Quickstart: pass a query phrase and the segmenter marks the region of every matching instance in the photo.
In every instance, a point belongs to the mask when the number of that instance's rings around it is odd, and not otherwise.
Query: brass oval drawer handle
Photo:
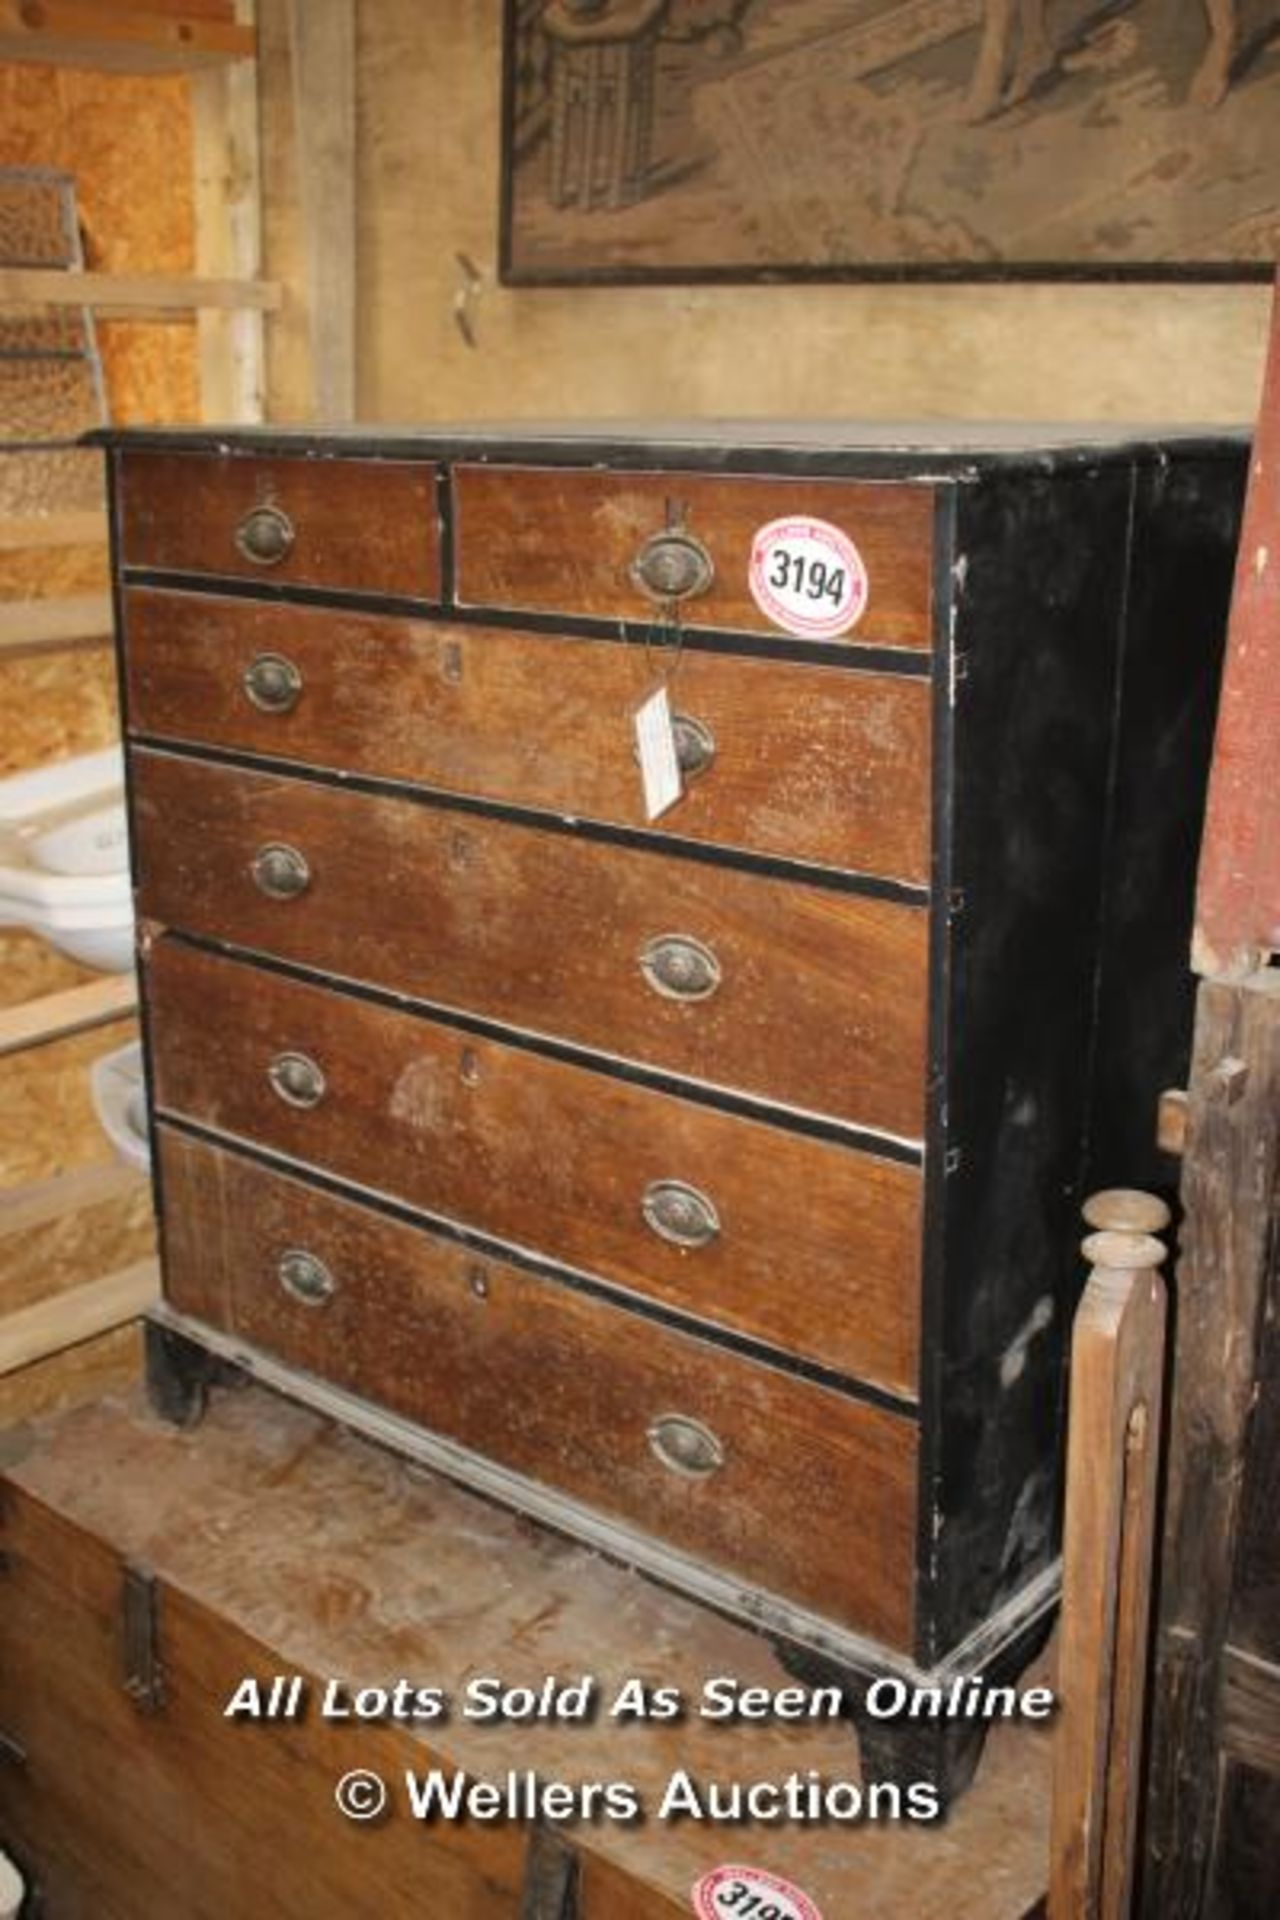
[[[327,1085],[323,1070],[314,1059],[300,1052],[288,1051],[275,1056],[268,1069],[268,1080],[274,1092],[286,1104],[299,1109],[315,1108],[324,1097]]]
[[[695,1480],[705,1478],[723,1467],[726,1459],[725,1448],[715,1433],[701,1422],[685,1415],[669,1414],[655,1419],[646,1432],[652,1450],[662,1465],[670,1471]]]
[[[646,1188],[642,1201],[642,1215],[652,1231],[668,1243],[686,1250],[701,1249],[716,1239],[721,1231],[717,1210],[708,1196],[688,1184],[673,1179],[653,1182]]]
[[[242,679],[243,689],[250,702],[261,711],[271,714],[287,713],[296,705],[302,690],[302,677],[296,665],[286,657],[277,653],[267,652],[257,655],[245,670]]]
[[[716,748],[713,733],[704,723],[692,716],[677,713],[672,716],[672,724],[677,762],[682,773],[688,778],[696,778],[708,769],[714,760]]]
[[[311,870],[305,856],[295,848],[283,843],[269,843],[259,849],[252,862],[252,875],[257,888],[269,898],[284,901],[295,899],[307,890],[311,880]]]
[[[236,548],[247,561],[260,566],[274,566],[283,561],[292,549],[296,536],[292,522],[282,510],[275,506],[261,505],[250,510],[239,522],[234,535]]]
[[[652,598],[663,602],[684,600],[706,593],[714,580],[714,563],[708,550],[696,537],[684,530],[668,530],[653,536],[644,543],[634,561],[631,569],[633,580]]]
[[[717,991],[722,982],[722,971],[716,955],[710,948],[690,935],[670,934],[657,937],[646,944],[639,957],[640,968],[649,986],[661,996],[682,1001],[698,1001],[707,999]]]
[[[326,1304],[336,1291],[337,1283],[330,1269],[318,1257],[303,1249],[289,1249],[279,1259],[277,1274],[281,1287],[294,1299],[307,1307],[318,1307]]]

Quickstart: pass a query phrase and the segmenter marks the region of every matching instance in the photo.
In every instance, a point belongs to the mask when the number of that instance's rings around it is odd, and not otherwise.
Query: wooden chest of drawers
[[[1156,1093],[1183,1071],[1190,1023],[1184,946],[1246,448],[1224,438],[915,446],[831,431],[580,436],[551,430],[383,437],[121,434],[111,439],[120,646],[166,1297],[151,1334],[156,1397],[183,1414],[208,1368],[229,1361],[771,1633],[799,1670],[944,1676],[1008,1670],[1042,1632],[1055,1596],[1064,1348],[1078,1284],[1076,1208],[1087,1185],[1170,1181],[1150,1145]],[[684,791],[652,819],[637,753],[636,711],[664,687]],[[936,1766],[963,1776],[971,1730],[933,1723]]]

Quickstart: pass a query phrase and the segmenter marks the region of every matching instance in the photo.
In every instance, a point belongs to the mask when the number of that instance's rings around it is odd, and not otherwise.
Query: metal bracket
[[[579,1861],[575,1848],[560,1835],[538,1823],[531,1828],[526,1856],[518,1920],[578,1920]]]
[[[122,1606],[124,1689],[141,1713],[157,1713],[164,1704],[164,1680],[159,1654],[159,1585],[155,1576],[144,1569],[125,1566],[121,1598]]]

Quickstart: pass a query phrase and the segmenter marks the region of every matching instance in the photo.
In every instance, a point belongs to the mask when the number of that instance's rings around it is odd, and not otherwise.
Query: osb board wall
[[[87,266],[113,273],[183,273],[194,271],[194,220],[189,89],[183,77],[138,77],[18,63],[0,63],[0,165],[59,168],[74,174]],[[99,337],[113,417],[135,423],[199,418],[198,367],[194,321],[186,316],[163,321],[111,319],[100,324]]]
[[[0,166],[56,168],[74,175],[87,266],[111,273],[180,273],[193,271],[195,255],[189,85],[182,76],[144,78],[59,67],[0,62]],[[25,767],[107,745],[119,735],[110,645],[98,644],[0,660],[0,777]],[[102,320],[98,326],[110,415],[116,421],[136,423],[199,418],[198,360],[194,319],[180,316],[156,320]],[[0,600],[68,596],[106,590],[108,569],[104,546],[0,552]],[[29,935],[0,929],[0,1005],[11,1005],[77,984],[93,976]]]
[[[491,276],[496,257],[501,0],[361,0],[357,16],[359,413],[372,420],[575,415],[811,415],[1232,421],[1255,417],[1268,296],[1257,286],[738,287],[504,291],[488,285],[475,310],[476,349],[465,346],[452,315],[462,250]],[[299,263],[284,0],[265,0],[262,8],[267,272],[291,278]],[[277,418],[305,418],[309,403],[301,329],[296,316],[274,326],[269,381]]]
[[[122,1020],[0,1057],[0,1112],[5,1118],[0,1140],[0,1192],[51,1178],[78,1168],[111,1160],[111,1152],[93,1111],[88,1072],[93,1060],[125,1044],[135,1033],[134,1021]]]
[[[139,1323],[133,1323],[64,1350],[45,1360],[32,1363],[0,1379],[0,1430],[128,1388],[140,1374],[142,1335]]]
[[[115,1273],[154,1253],[155,1236],[149,1184],[141,1175],[130,1189],[11,1236],[4,1244],[4,1266],[0,1294],[7,1315],[105,1274]]]
[[[114,662],[109,645],[89,646],[0,659],[0,779],[23,768],[108,745],[118,736]],[[0,1006],[10,1006],[90,980],[94,975],[35,937],[17,930],[0,928]],[[9,1120],[0,1120],[0,1144],[8,1136]]]
[[[112,1152],[94,1112],[90,1084],[91,1063],[135,1037],[136,1022],[123,1020],[3,1057],[0,1067],[0,1317],[148,1258],[155,1250],[155,1229],[149,1184],[141,1178],[131,1187],[24,1230],[4,1234],[5,1195],[112,1160]],[[130,1376],[136,1344],[118,1339],[97,1353],[78,1347],[78,1360],[64,1354],[0,1379],[0,1426],[53,1404],[63,1404],[118,1385]],[[41,1378],[44,1366],[54,1369],[48,1381]]]

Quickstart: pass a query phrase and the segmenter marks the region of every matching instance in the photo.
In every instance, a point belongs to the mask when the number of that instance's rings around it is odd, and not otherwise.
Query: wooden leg
[[[863,1783],[886,1782],[906,1789],[914,1783],[926,1783],[935,1788],[943,1810],[970,1785],[982,1754],[988,1727],[986,1722],[949,1719],[925,1719],[883,1720],[855,1708],[852,1717],[856,1728]]]
[[[578,1856],[566,1836],[536,1823],[530,1831],[524,1871],[518,1920],[577,1920],[579,1909],[578,1894],[580,1874]]]
[[[224,1363],[181,1333],[148,1320],[144,1325],[146,1382],[149,1402],[158,1416],[176,1426],[187,1428],[197,1425],[204,1414],[209,1385],[229,1372]]]
[[[986,1719],[926,1714],[888,1717],[867,1710],[868,1689],[889,1678],[904,1678],[889,1667],[852,1668],[789,1642],[773,1641],[776,1656],[789,1673],[809,1687],[840,1687],[846,1716],[857,1735],[862,1782],[885,1782],[905,1789],[917,1782],[934,1786],[942,1811],[967,1788],[976,1773],[991,1724]],[[1052,1608],[1031,1618],[1001,1648],[980,1660],[980,1677],[986,1687],[1012,1686],[1045,1644],[1053,1622]],[[957,1681],[973,1682],[979,1675],[977,1667],[945,1665],[926,1675],[916,1674],[907,1684],[947,1695]]]

